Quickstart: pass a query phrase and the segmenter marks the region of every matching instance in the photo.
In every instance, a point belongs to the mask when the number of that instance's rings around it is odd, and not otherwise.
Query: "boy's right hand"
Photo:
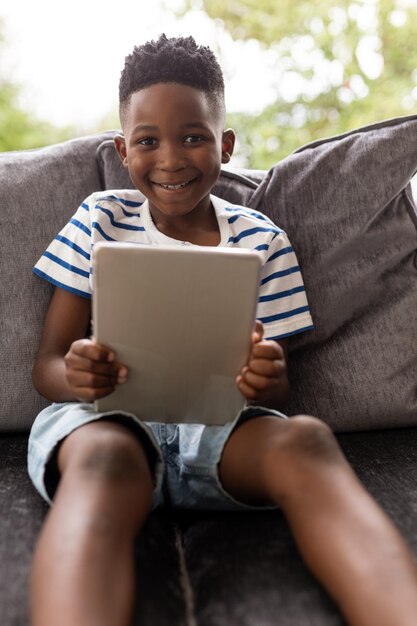
[[[123,384],[127,379],[127,367],[115,361],[115,353],[107,347],[101,345],[90,339],[81,339],[73,342],[64,358],[66,370],[66,379],[76,399],[83,402],[92,402],[97,399],[104,397],[113,392],[117,384]]]

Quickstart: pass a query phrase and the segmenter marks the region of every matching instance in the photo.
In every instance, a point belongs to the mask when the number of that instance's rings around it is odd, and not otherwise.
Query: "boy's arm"
[[[249,403],[279,410],[283,410],[288,402],[290,391],[287,370],[288,340],[283,338],[279,341],[263,339],[263,326],[260,321],[256,321],[256,327],[252,339],[252,350],[247,364],[237,378],[237,386]]]
[[[120,365],[114,362],[114,355],[109,349],[99,345],[86,338],[90,322],[91,304],[89,300],[57,287],[52,297],[45,320],[40,346],[33,366],[32,375],[33,384],[39,393],[53,402],[82,401],[90,402],[113,391],[118,379]]]

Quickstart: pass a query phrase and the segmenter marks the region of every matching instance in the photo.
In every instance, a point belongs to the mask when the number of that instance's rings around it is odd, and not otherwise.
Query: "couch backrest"
[[[347,430],[412,425],[417,423],[417,214],[409,182],[417,170],[417,115],[377,124],[307,146],[275,166],[269,173],[251,199],[252,205],[265,211],[287,231],[299,257],[315,324],[314,332],[298,336],[293,340],[290,362],[294,391],[290,408],[292,413],[306,410],[326,420],[337,430]]]
[[[262,210],[288,232],[299,258],[315,323],[315,330],[293,338],[290,344],[290,374],[293,390],[290,413],[305,412],[318,415],[338,431],[417,424],[417,214],[408,183],[417,168],[417,115],[381,123],[306,146],[277,165],[268,173],[244,170],[223,172],[214,192],[232,202],[244,204]],[[0,312],[2,321],[0,378],[1,382],[0,431],[28,429],[36,414],[46,403],[31,387],[30,372],[51,292],[50,286],[31,274],[31,268],[47,245],[85,197],[94,191],[132,186],[113,148],[113,131],[34,151],[0,154],[0,192],[1,278]]]
[[[0,154],[0,178],[1,288],[0,302],[1,340],[0,385],[1,389],[0,430],[21,430],[29,427],[39,409],[47,404],[34,390],[31,384],[31,366],[40,336],[44,316],[52,291],[49,284],[32,276],[31,268],[45,248],[84,197],[104,185],[96,157],[97,148],[110,134],[88,137],[37,150],[5,153]]]

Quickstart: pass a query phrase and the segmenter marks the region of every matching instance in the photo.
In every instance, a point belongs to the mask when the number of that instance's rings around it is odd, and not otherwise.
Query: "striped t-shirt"
[[[194,245],[170,238],[158,230],[153,223],[147,202],[137,190],[117,190],[94,193],[83,202],[74,215],[54,239],[34,267],[33,271],[55,285],[87,298],[91,298],[92,288],[91,251],[97,241],[116,241],[155,245]],[[285,232],[279,228],[268,218],[260,212],[232,204],[215,196],[210,196],[215,210],[220,232],[220,246],[234,246],[258,251],[262,257],[262,269],[257,314],[257,318],[263,322],[265,330],[265,338],[274,339],[282,338],[313,328],[302,278],[296,256]]]

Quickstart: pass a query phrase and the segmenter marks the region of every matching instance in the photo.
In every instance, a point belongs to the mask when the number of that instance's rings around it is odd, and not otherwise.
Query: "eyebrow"
[[[158,130],[158,127],[154,125],[140,124],[134,128],[132,132],[144,131],[149,132],[155,131]]]
[[[150,124],[139,124],[133,129],[132,133],[139,132],[154,132],[158,131],[158,126]],[[191,122],[186,124],[181,127],[185,129],[195,129],[197,128],[205,130],[209,130],[210,128],[208,125],[202,122]]]
[[[199,128],[207,130],[209,129],[209,126],[206,124],[202,122],[192,122],[184,125],[182,126],[186,129],[190,128]]]

